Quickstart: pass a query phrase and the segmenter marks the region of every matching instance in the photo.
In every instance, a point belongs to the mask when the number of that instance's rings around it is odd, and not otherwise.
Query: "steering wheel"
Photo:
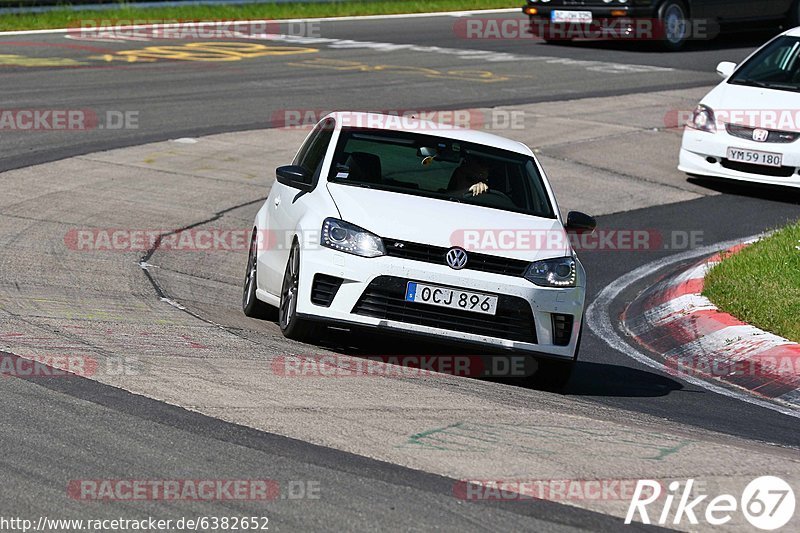
[[[513,204],[513,200],[506,194],[496,190],[490,189],[485,192],[481,194],[477,195],[473,195],[472,191],[467,191],[463,194],[462,198],[477,198],[488,195],[493,195],[510,202]]]

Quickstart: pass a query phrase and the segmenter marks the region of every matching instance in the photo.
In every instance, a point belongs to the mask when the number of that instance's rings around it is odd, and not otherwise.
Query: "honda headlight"
[[[326,218],[323,223],[320,240],[320,245],[336,250],[364,257],[375,257],[385,255],[385,249],[381,239],[377,236],[355,225],[333,218]]]
[[[714,133],[716,130],[716,123],[714,111],[706,105],[700,104],[696,108],[691,119],[687,125],[691,128],[703,131]]]
[[[562,258],[538,261],[531,264],[527,270],[524,277],[528,280],[539,286],[552,287],[575,287],[577,279],[576,266],[576,260],[571,256]]]

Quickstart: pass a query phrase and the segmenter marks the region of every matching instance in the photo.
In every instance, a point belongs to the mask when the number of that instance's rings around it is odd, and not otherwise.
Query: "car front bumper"
[[[610,20],[622,18],[631,18],[636,17],[653,19],[657,14],[657,10],[652,6],[633,6],[616,3],[601,6],[571,5],[567,6],[561,5],[550,5],[540,3],[536,4],[530,4],[522,8],[523,13],[527,15],[532,19],[543,19],[550,20],[553,11],[590,11],[595,19],[606,19]],[[537,9],[535,14],[530,14],[530,9]]]
[[[543,39],[620,39],[653,40],[661,33],[652,7],[644,7],[617,5],[597,6],[547,6],[543,4],[525,6],[522,12],[528,15],[532,34]],[[592,22],[552,22],[552,15],[554,11],[592,12]],[[529,9],[537,9],[535,14],[530,14]]]
[[[365,258],[325,248],[301,251],[300,285],[297,312],[301,316],[329,321],[333,323],[392,330],[398,333],[417,335],[458,344],[476,344],[496,349],[516,351],[568,360],[574,358],[582,319],[585,300],[585,287],[561,288],[539,287],[524,278],[466,270],[455,271],[447,266],[394,257]],[[525,342],[461,328],[456,329],[439,327],[432,323],[422,324],[369,316],[353,312],[367,290],[386,279],[403,282],[415,281],[500,296],[501,302],[522,299],[530,308],[534,324],[536,342]],[[311,294],[315,274],[323,274],[344,280],[328,307],[312,303]],[[561,346],[554,343],[553,314],[571,315],[573,320],[568,344]],[[398,302],[423,311],[432,307],[425,304]],[[583,268],[579,265],[578,280],[585,279]],[[435,307],[436,311],[447,312],[444,308]],[[477,320],[484,315],[475,314]]]
[[[678,169],[689,174],[708,177],[713,177],[752,182],[769,185],[800,187],[800,141],[786,144],[774,143],[761,143],[733,136],[724,131],[713,133],[686,128],[683,136]],[[753,165],[731,165],[727,158],[728,148],[736,148],[781,154],[783,158],[783,168],[781,172],[788,175],[771,175],[777,172],[769,167]]]

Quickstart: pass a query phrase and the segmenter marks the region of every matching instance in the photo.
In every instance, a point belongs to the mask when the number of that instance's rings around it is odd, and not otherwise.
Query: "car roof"
[[[785,35],[793,37],[800,37],[800,27],[797,27],[784,32],[784,36]]]
[[[438,123],[430,120],[419,119],[414,116],[405,116],[375,113],[340,111],[326,115],[335,119],[337,124],[343,127],[359,127],[391,131],[404,131],[440,137],[483,145],[527,155],[533,155],[531,149],[523,143],[485,132],[450,125],[444,120]],[[473,119],[482,123],[487,114],[476,111],[470,111],[470,113],[482,113],[479,117]],[[453,113],[445,111],[436,113]]]

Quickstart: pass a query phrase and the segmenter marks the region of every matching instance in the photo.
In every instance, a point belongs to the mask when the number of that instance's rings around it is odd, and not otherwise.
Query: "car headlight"
[[[687,125],[691,128],[712,133],[716,131],[716,123],[714,111],[706,105],[700,104],[696,108],[691,119]]]
[[[385,255],[385,249],[381,239],[377,236],[359,227],[335,218],[326,218],[323,223],[320,240],[322,246],[364,257],[376,257]]]
[[[572,257],[566,257],[562,258],[538,261],[531,264],[523,277],[537,285],[549,287],[575,287],[577,280],[577,273],[576,260]]]

